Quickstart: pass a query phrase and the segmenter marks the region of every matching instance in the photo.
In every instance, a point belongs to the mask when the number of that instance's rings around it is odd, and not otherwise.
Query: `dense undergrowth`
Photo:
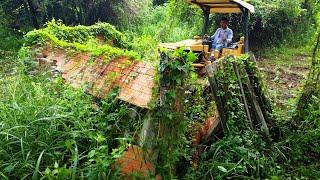
[[[217,94],[225,99],[225,110],[227,122],[223,139],[217,140],[210,146],[209,145],[201,156],[201,160],[198,164],[198,168],[189,168],[188,174],[187,172],[184,178],[189,179],[208,179],[213,178],[222,179],[227,177],[234,178],[265,178],[270,176],[273,172],[272,167],[275,167],[275,163],[267,152],[268,151],[269,141],[262,135],[264,131],[260,128],[253,130],[249,125],[247,116],[245,112],[243,103],[239,97],[241,96],[237,77],[233,69],[233,62],[237,63],[240,69],[244,69],[247,57],[235,59],[231,57],[227,58],[223,68],[219,69],[216,76],[220,90]],[[250,67],[250,71],[254,70],[253,74],[258,74],[253,64],[246,67]],[[248,83],[244,75],[240,75],[243,77],[242,81],[244,84]],[[261,83],[259,79],[256,83]],[[228,90],[221,91],[226,88]]]
[[[106,99],[100,100],[96,100],[91,96],[83,93],[83,91],[74,89],[69,86],[64,84],[62,79],[52,79],[46,71],[41,71],[32,75],[25,74],[25,70],[24,65],[17,61],[17,56],[10,56],[10,54],[1,54],[7,57],[1,61],[5,68],[1,70],[0,89],[1,93],[0,108],[0,117],[1,121],[0,134],[1,142],[0,157],[0,174],[2,178],[16,179],[17,178],[36,178],[55,179],[76,178],[80,177],[92,179],[102,179],[115,177],[117,170],[111,167],[115,159],[120,156],[134,138],[141,127],[142,118],[138,109],[116,99],[117,91],[112,92]],[[22,52],[19,54],[29,57],[29,52]],[[11,62],[15,64],[10,67]]]
[[[252,131],[249,126],[246,120],[244,111],[242,109],[243,104],[239,102],[237,98],[231,98],[232,102],[227,102],[227,107],[231,108],[227,125],[229,132],[225,137],[209,146],[202,156],[199,164],[199,168],[194,169],[190,168],[185,178],[189,179],[205,179],[216,178],[220,179],[229,178],[251,179],[264,178],[278,179],[294,177],[299,178],[315,178],[319,177],[319,170],[320,166],[318,161],[319,153],[318,142],[319,144],[319,105],[319,98],[318,94],[314,94],[304,111],[303,118],[297,119],[293,113],[285,118],[277,118],[280,114],[295,111],[296,102],[293,102],[291,109],[279,109],[274,107],[273,116],[274,118],[269,126],[272,139],[271,143],[257,131]],[[233,71],[227,71],[222,72],[221,80],[227,77],[227,81],[229,91],[225,92],[229,96],[238,96],[238,84],[233,80],[236,78],[231,76]],[[269,90],[264,87],[265,90]]]
[[[38,30],[34,30],[25,35],[25,47],[31,48],[37,45],[46,46],[46,45],[55,47],[60,48],[68,49],[70,51],[87,52],[92,56],[97,57],[102,55],[106,60],[118,57],[124,56],[136,59],[140,59],[140,55],[134,51],[130,51],[130,45],[126,39],[125,35],[115,29],[115,27],[107,23],[99,23],[92,26],[84,26],[68,27],[61,23],[54,20],[47,23],[45,28]]]
[[[125,149],[140,129],[143,117],[137,119],[136,109],[115,99],[116,92],[112,93],[106,100],[96,100],[89,96],[62,83],[61,79],[52,79],[45,71],[32,75],[24,74],[24,65],[17,61],[18,57],[14,54],[7,52],[2,52],[3,57],[7,57],[0,62],[6,65],[1,71],[1,138],[1,177],[6,178],[18,178],[44,177],[50,179],[76,177],[106,178],[117,177],[117,171],[111,168],[112,163]],[[183,166],[191,166],[185,175],[178,175],[187,179],[192,179],[216,177],[254,178],[259,177],[273,178],[282,177],[304,177],[315,178],[319,176],[319,165],[316,157],[319,152],[317,143],[319,138],[319,122],[315,121],[319,115],[318,103],[320,99],[314,95],[312,103],[310,103],[307,118],[299,122],[298,129],[293,130],[290,121],[286,124],[276,121],[281,126],[283,135],[280,140],[269,146],[259,135],[245,128],[234,131],[222,140],[211,145],[203,155],[198,168],[194,169],[187,160]],[[179,160],[181,155],[190,160],[190,153],[185,151],[189,143],[182,135],[181,140],[174,152],[160,151],[168,153],[168,159],[162,162],[168,165]],[[195,110],[194,107],[202,104],[193,104],[188,108],[194,111],[184,118],[195,117],[191,114],[201,114],[203,109]],[[186,132],[188,119],[181,124],[184,128],[181,132]],[[168,121],[177,117],[167,112]],[[231,126],[242,126],[246,123],[234,124],[230,120]],[[173,93],[168,93],[169,98],[175,97]],[[166,149],[165,140],[162,146],[162,150]],[[167,172],[168,168],[164,168],[159,172]],[[173,141],[169,135],[167,141]],[[165,121],[160,113],[161,121]],[[195,96],[200,98],[202,94]]]

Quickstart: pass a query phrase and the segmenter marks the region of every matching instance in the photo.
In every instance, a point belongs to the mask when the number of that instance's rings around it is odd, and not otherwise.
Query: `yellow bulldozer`
[[[187,0],[188,3],[199,6],[202,9],[204,17],[204,24],[202,37],[196,36],[193,38],[174,43],[163,43],[159,44],[159,48],[163,48],[173,51],[182,48],[186,51],[191,51],[199,55],[197,61],[192,65],[196,68],[205,70],[211,65],[215,63],[210,58],[210,56],[214,55],[216,62],[229,55],[238,56],[249,52],[249,47],[248,30],[250,13],[254,13],[254,6],[242,0]],[[228,14],[238,14],[242,16],[242,19],[244,35],[238,42],[234,42],[232,47],[227,47],[218,52],[212,49],[212,39],[207,33],[209,26],[209,18],[211,13]],[[155,175],[155,165],[150,160],[150,156],[152,156],[152,151],[147,150],[146,153],[142,151],[141,147],[134,146],[129,148],[117,162],[120,166],[121,172],[124,176],[136,173],[140,174],[147,179],[149,174]],[[222,118],[209,118],[200,131],[202,131],[196,141],[200,143],[202,137],[207,137],[214,133],[214,130],[222,127],[218,125],[223,121]],[[142,130],[140,140],[145,142],[140,143],[144,145],[148,138],[152,138],[149,132],[151,128],[151,121],[146,121]],[[160,179],[162,178],[156,175],[156,179]],[[207,74],[210,80],[210,73],[205,73]]]
[[[186,51],[191,51],[195,53],[200,54],[199,59],[193,66],[197,68],[203,68],[210,63],[210,56],[214,56],[216,60],[217,59],[222,58],[228,55],[238,56],[245,53],[249,51],[248,29],[249,19],[250,13],[254,13],[254,6],[244,1],[240,0],[186,0],[191,4],[197,5],[202,9],[204,17],[204,22],[203,33],[202,37],[198,36],[194,36],[193,39],[189,39],[174,43],[162,43],[158,46],[171,50],[174,50],[179,48],[184,47]],[[233,13],[242,15],[243,31],[244,37],[240,37],[240,41],[232,43],[232,46],[224,48],[220,51],[214,51],[212,48],[212,38],[207,35],[209,26],[209,17],[211,13],[228,14]]]

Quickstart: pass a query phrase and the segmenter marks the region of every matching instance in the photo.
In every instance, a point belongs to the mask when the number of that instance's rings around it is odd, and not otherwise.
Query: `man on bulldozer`
[[[220,21],[220,28],[217,29],[215,33],[211,38],[212,42],[212,49],[211,53],[210,60],[213,61],[219,56],[220,52],[222,49],[228,47],[232,42],[233,36],[233,32],[228,26],[228,22],[229,24],[228,18],[222,18]]]
[[[231,43],[232,43],[233,36],[233,32],[228,26],[229,21],[228,20],[227,18],[222,18],[220,22],[220,28],[217,29],[215,33],[212,37],[212,48],[215,50],[219,51],[223,48],[229,47],[227,46]]]

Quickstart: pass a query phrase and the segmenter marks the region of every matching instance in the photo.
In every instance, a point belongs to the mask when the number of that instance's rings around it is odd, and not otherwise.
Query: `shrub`
[[[139,54],[133,51],[130,51],[130,44],[126,41],[126,37],[120,32],[115,29],[112,25],[105,23],[99,23],[95,25],[91,26],[80,26],[70,27],[66,26],[60,22],[55,22],[57,21],[53,20],[48,23],[46,28],[41,29],[32,31],[25,35],[25,47],[31,47],[35,45],[40,44],[43,46],[50,45],[56,47],[75,50],[89,53],[94,56],[104,55],[106,59],[118,57],[125,56],[136,59],[140,59]],[[101,43],[97,41],[97,36],[103,36],[103,42]]]

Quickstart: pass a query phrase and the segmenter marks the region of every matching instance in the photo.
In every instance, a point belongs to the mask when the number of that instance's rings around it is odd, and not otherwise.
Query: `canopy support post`
[[[204,16],[204,26],[202,31],[203,35],[207,34],[208,33],[209,21],[210,13],[210,9],[206,8],[202,8]]]
[[[249,51],[249,13],[248,9],[244,9],[246,8],[242,9],[243,15],[243,27],[245,40],[244,43],[244,49],[245,53],[248,53]]]

